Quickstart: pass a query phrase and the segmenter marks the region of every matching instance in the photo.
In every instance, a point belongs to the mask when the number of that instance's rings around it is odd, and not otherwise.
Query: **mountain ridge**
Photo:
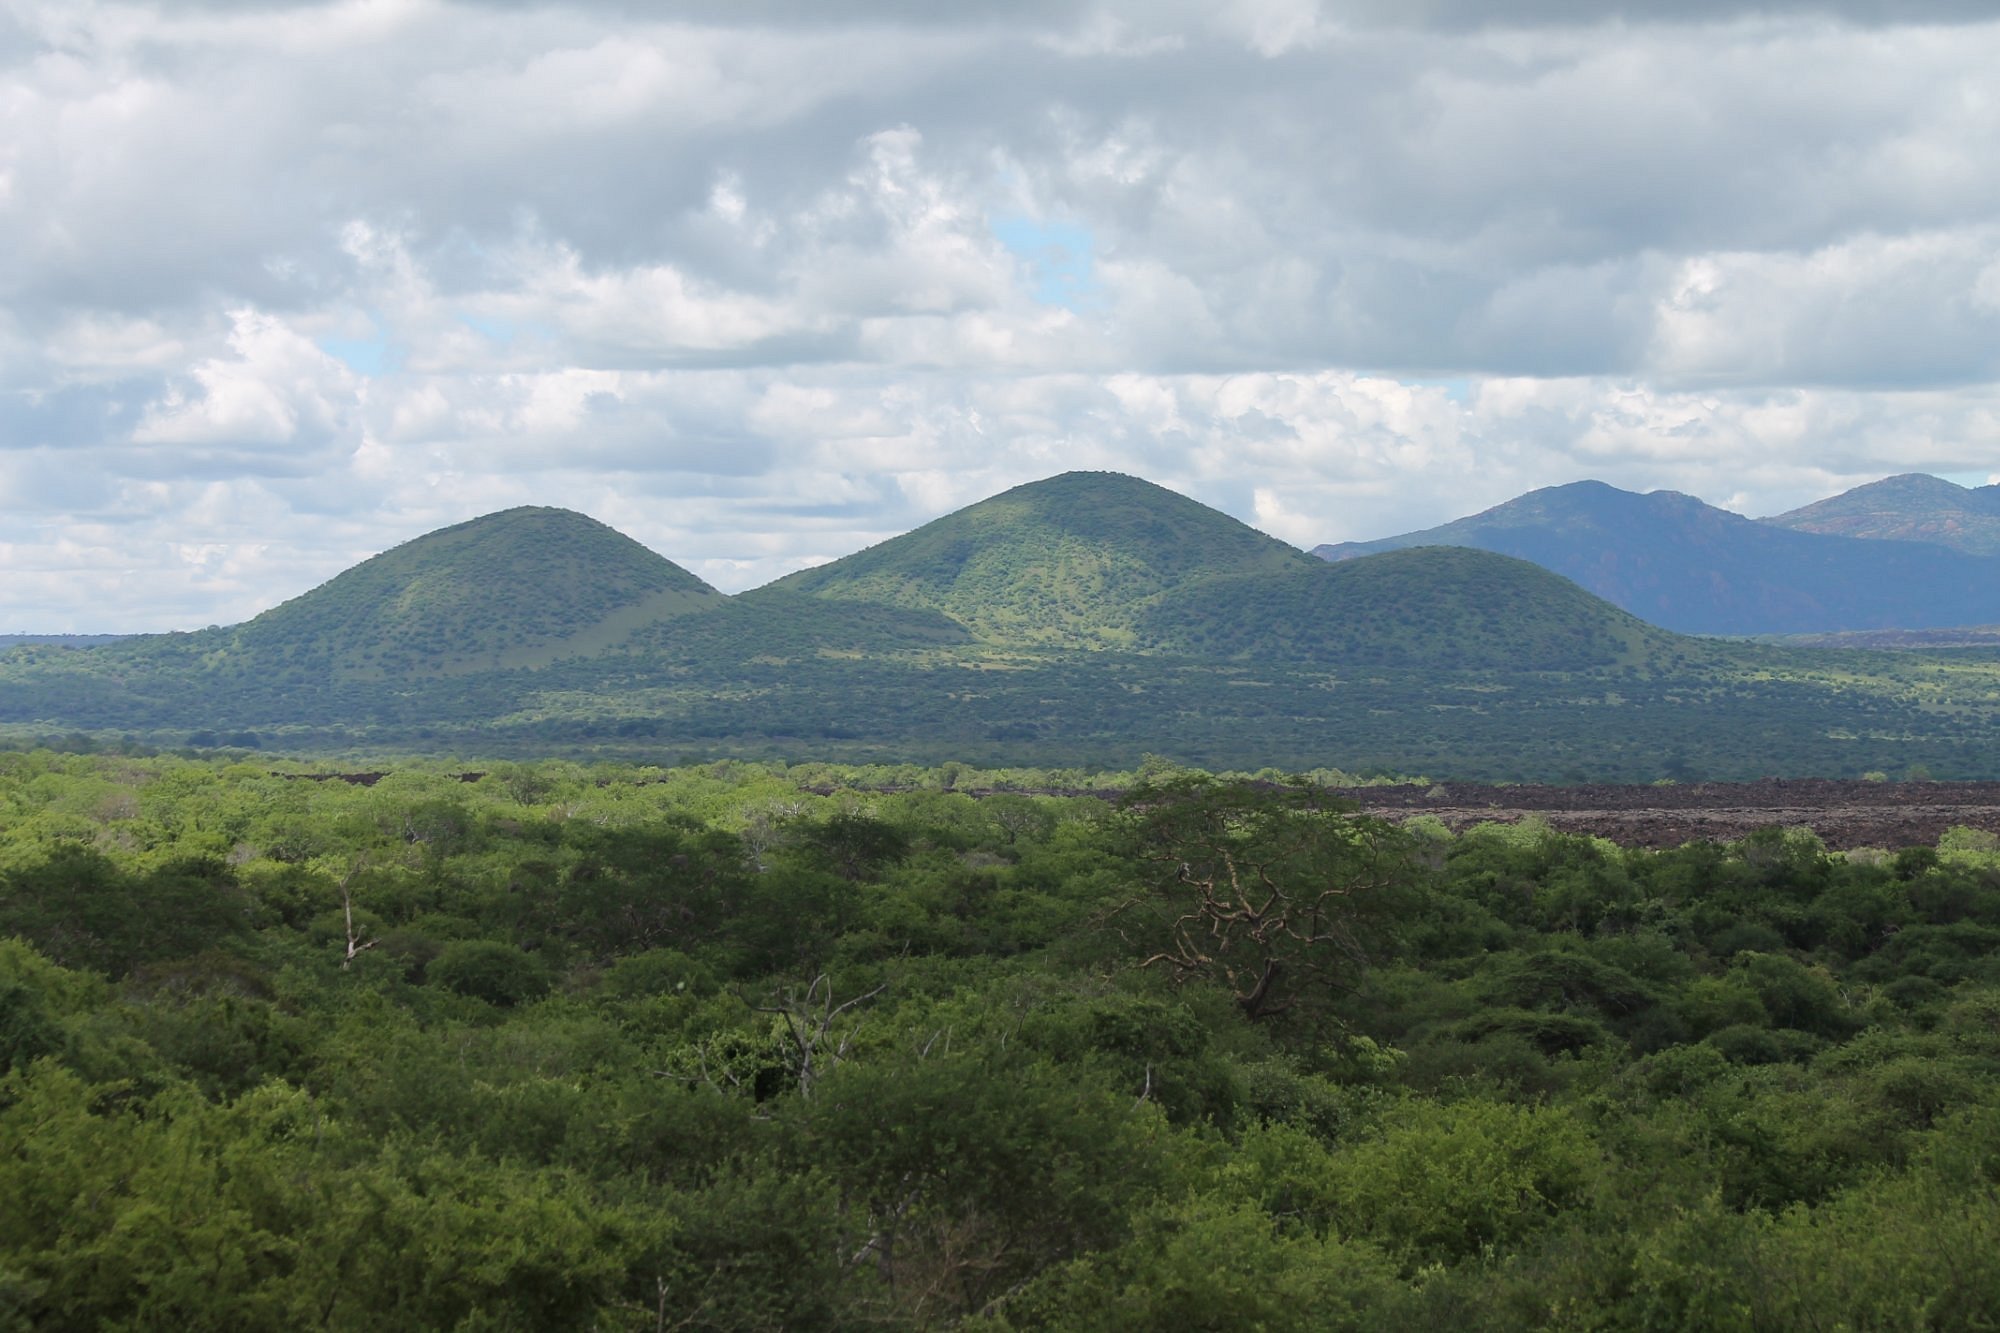
[[[2000,484],[1971,488],[1920,472],[1888,477],[1759,521],[1795,530],[1876,540],[1924,541],[1979,555],[2000,555]]]
[[[1321,545],[1312,553],[1331,562],[1419,545],[1465,546],[1522,558],[1562,575],[1649,623],[1681,633],[1739,635],[1935,628],[2000,620],[2000,561],[1928,543],[1827,535],[1764,524],[1676,492],[1633,493],[1596,480],[1534,490],[1493,508],[1437,527],[1373,541]]]

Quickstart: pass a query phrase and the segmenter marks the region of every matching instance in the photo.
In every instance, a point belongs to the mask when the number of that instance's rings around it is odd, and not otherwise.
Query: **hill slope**
[[[541,665],[560,657],[601,652],[647,624],[720,605],[725,599],[709,585],[628,537],[582,514],[557,508],[522,507],[438,530],[385,552],[231,630],[214,632],[228,639],[218,650],[256,663],[329,671],[336,680],[428,675]]]
[[[24,645],[0,652],[0,744],[70,732],[127,733],[136,744],[462,754],[735,755],[1129,766],[1150,753],[1212,767],[1321,766],[1491,777],[1848,774],[1925,765],[1942,774],[1993,774],[2000,755],[2000,657],[1984,647],[1928,656],[1692,642],[1642,624],[1555,575],[1502,555],[1456,548],[1410,550],[1329,565],[1181,497],[1126,477],[1069,476],[1019,490],[823,570],[730,599],[594,521],[555,510],[518,510],[444,530],[387,553],[241,627],[83,647]],[[1761,526],[1772,540],[1839,542]],[[1915,544],[1849,541],[1876,552]]]
[[[1567,580],[1524,560],[1472,549],[1437,546],[1397,551],[1285,575],[1210,581],[1165,598],[1152,612],[1148,632],[1191,655],[1318,664],[1331,667],[1390,666],[1420,670],[1551,671],[1646,663],[1676,653],[1696,652],[1699,646],[1650,626]]]
[[[1222,513],[1149,482],[1118,474],[1074,472],[1015,488],[843,559],[792,575],[745,596],[746,600],[777,592],[942,612],[988,643],[1013,647],[1146,649],[1157,645],[1142,632],[1154,604],[1183,587],[1214,578],[1292,573],[1313,567],[1309,556]]]
[[[1313,554],[1332,561],[1421,545],[1467,546],[1531,560],[1655,625],[1685,633],[1763,634],[1966,625],[2000,621],[2000,561],[1922,543],[1831,536],[1771,526],[1669,491],[1638,495],[1591,480],[1532,492],[1490,510],[1435,528],[1376,541],[1320,546]]]
[[[2000,555],[2000,485],[1969,488],[1925,474],[1903,474],[1866,485],[1762,521],[1769,524],[1798,531],[1858,538],[1930,542],[1977,555]]]

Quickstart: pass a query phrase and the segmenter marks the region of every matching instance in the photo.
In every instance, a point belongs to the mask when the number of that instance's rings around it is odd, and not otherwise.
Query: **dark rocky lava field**
[[[1810,827],[1833,850],[1934,845],[1942,832],[1960,825],[2000,835],[2000,782],[1880,782],[1809,779],[1768,779],[1756,782],[1665,785],[1487,786],[1461,783],[1360,788],[1352,793],[1366,812],[1397,820],[1425,814],[1436,816],[1455,831],[1483,822],[1512,822],[1533,815],[1561,831],[1599,836],[1627,845],[1661,848],[1701,839],[1727,842],[1763,826]]]

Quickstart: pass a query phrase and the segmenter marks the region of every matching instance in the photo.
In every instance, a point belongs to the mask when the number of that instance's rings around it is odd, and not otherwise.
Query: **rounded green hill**
[[[1154,484],[1121,474],[1073,472],[1018,487],[863,551],[770,584],[769,590],[941,612],[989,643],[1014,647],[1143,649],[1156,646],[1146,631],[1152,607],[1190,585],[1217,578],[1285,575],[1318,567],[1313,558],[1218,511]]]
[[[1216,580],[1191,587],[1152,608],[1148,635],[1188,656],[1432,670],[1563,671],[1639,663],[1686,642],[1640,621],[1567,580],[1527,561],[1467,548],[1419,547],[1330,564],[1278,578]]]
[[[303,666],[324,665],[340,678],[447,673],[537,665],[614,646],[642,625],[720,604],[723,596],[703,581],[610,527],[579,513],[558,508],[520,507],[445,528],[402,544],[255,618],[234,631],[235,649],[257,659]]]

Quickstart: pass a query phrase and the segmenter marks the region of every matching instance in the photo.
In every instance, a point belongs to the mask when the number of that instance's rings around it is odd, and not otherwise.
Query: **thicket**
[[[1963,779],[2000,777],[2000,659],[1991,648],[1949,653],[1802,653],[1759,645],[1687,641],[1700,656],[1570,672],[1300,665],[1274,640],[1271,657],[1238,662],[1119,653],[998,654],[951,644],[957,630],[939,615],[775,595],[662,622],[637,649],[525,669],[341,683],[299,668],[242,657],[211,667],[191,635],[148,639],[145,670],[93,649],[22,648],[0,655],[0,744],[55,744],[72,733],[164,749],[255,744],[289,754],[359,755],[461,753],[596,760],[704,762],[719,758],[1127,768],[1154,752],[1206,769],[1337,764],[1351,771],[1421,773],[1446,781],[1752,780],[1770,776],[1860,777],[1872,771]],[[1377,663],[1404,661],[1408,643],[1390,633],[1370,651]],[[1552,620],[1551,639],[1519,640],[1532,653],[1555,652],[1564,632]],[[1350,631],[1337,628],[1299,628],[1298,643]],[[865,645],[892,641],[899,653],[875,655]]]
[[[0,1328],[1414,1328],[1976,1328],[2000,1307],[2000,846],[1966,830],[1935,846],[1832,855],[1805,831],[1765,829],[1737,844],[1641,853],[1531,825],[1395,829],[1348,815],[1310,784],[1250,786],[1154,769],[1137,799],[962,794],[943,772],[896,796],[843,788],[840,769],[725,763],[683,770],[502,764],[472,781],[433,765],[392,772],[369,788],[232,764],[37,753],[0,756]]]

